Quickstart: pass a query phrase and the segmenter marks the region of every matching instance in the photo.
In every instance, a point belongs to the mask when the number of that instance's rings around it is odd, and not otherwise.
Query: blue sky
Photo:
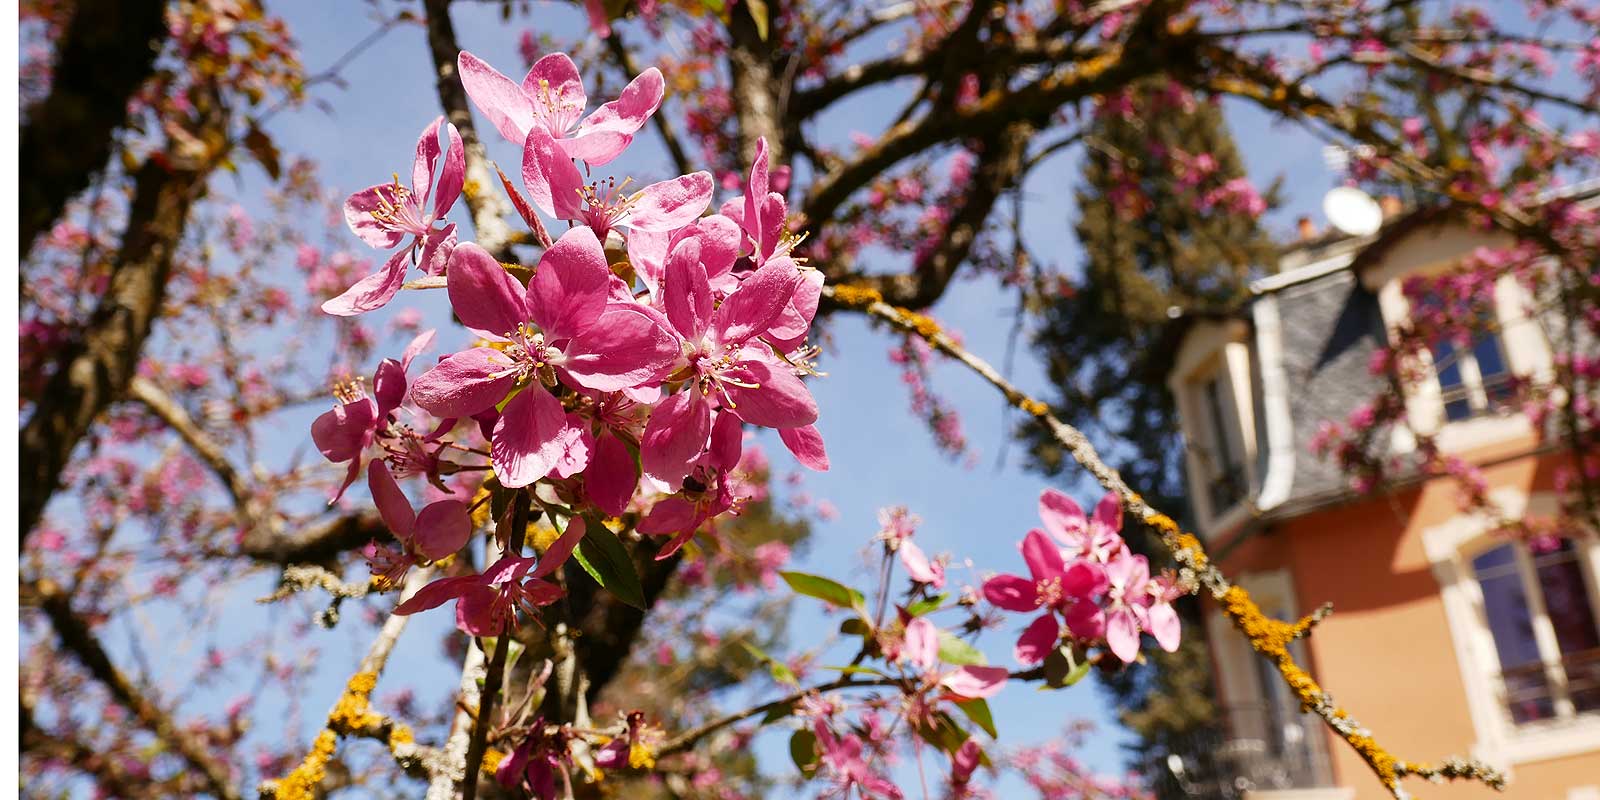
[[[977,454],[975,467],[950,460],[935,449],[924,425],[909,413],[907,392],[885,356],[894,341],[856,317],[842,316],[828,322],[833,346],[822,365],[829,377],[812,383],[834,469],[808,477],[806,490],[838,507],[837,519],[819,523],[796,568],[865,582],[862,554],[881,506],[905,505],[925,520],[918,539],[926,550],[979,559],[970,569],[958,561],[952,572],[958,582],[974,582],[984,570],[1014,571],[1022,566],[1013,546],[1036,521],[1036,498],[1046,480],[1023,469],[1024,448],[1013,444],[1002,465],[996,461],[1012,427],[997,393],[961,369],[947,364],[936,371],[934,387],[961,412],[968,440]],[[330,102],[332,113],[312,106],[280,115],[269,127],[285,152],[311,155],[321,166],[324,180],[346,192],[408,170],[417,133],[440,112],[422,27],[404,25],[352,62],[341,73],[345,89],[323,84],[313,94]],[[1050,739],[1070,720],[1091,719],[1102,729],[1080,755],[1108,774],[1120,770],[1119,745],[1126,741],[1105,698],[1087,681],[1072,690],[1045,694],[1015,686],[992,702],[1005,746]],[[1287,205],[1270,220],[1275,230],[1286,231],[1294,217],[1311,211],[1335,178],[1323,167],[1318,144],[1294,128],[1271,127],[1260,112],[1230,105],[1228,112],[1253,177],[1261,184],[1283,175]],[[1076,181],[1075,153],[1046,163],[1025,186],[1027,233],[1032,250],[1063,270],[1074,271],[1080,256],[1070,228],[1077,215],[1070,190]],[[942,323],[961,332],[971,350],[999,364],[1012,326],[1015,298],[987,279],[961,282],[934,311]],[[329,64],[375,26],[365,3],[287,3],[280,8],[303,47],[303,61],[312,73]],[[439,642],[449,614],[423,615],[402,640],[378,693],[399,685],[425,686],[417,698],[430,708],[454,688],[456,666],[443,659]],[[315,689],[302,698],[304,717],[291,724],[291,737],[306,743],[368,642],[366,636],[347,624],[330,633],[314,628],[284,644],[316,647],[324,652]],[[457,3],[454,15],[462,45],[508,73],[520,71],[515,41],[528,20],[502,23],[495,3]],[[891,87],[842,106],[822,123],[824,137],[838,142],[857,130],[871,135],[883,127],[883,111],[900,88]],[[227,596],[216,615],[281,623],[301,617],[308,606],[291,604],[263,611],[251,602],[271,585],[272,575],[258,575],[248,591]],[[668,163],[652,133],[628,152],[614,170],[644,181],[665,177]],[[533,17],[559,38],[580,34],[582,21],[571,6],[536,4]],[[1022,344],[1013,376],[1022,387],[1051,397],[1039,363]],[[450,329],[440,293],[419,299],[448,349],[464,340],[464,332]],[[265,180],[252,169],[240,180],[221,178],[220,190],[254,206]],[[494,160],[513,175],[520,155],[479,118]],[[984,647],[994,662],[1007,663],[1014,627],[987,636]],[[760,746],[774,772],[788,767],[781,737]],[[1095,488],[1071,475],[1060,485],[1088,503],[1099,496]],[[793,629],[804,630],[819,617],[811,604],[799,603]],[[217,631],[218,644],[239,643],[248,624]],[[773,439],[770,449],[780,470],[788,457]],[[420,298],[405,296],[378,318]],[[460,203],[454,217],[471,231]],[[234,685],[216,690],[223,695],[249,689]],[[300,427],[285,435],[305,436]],[[642,32],[625,27],[635,40]]]

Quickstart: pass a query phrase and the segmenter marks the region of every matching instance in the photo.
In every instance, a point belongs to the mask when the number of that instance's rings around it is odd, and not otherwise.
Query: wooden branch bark
[[[57,57],[52,69],[50,93],[26,112],[26,122],[20,131],[19,158],[20,260],[26,260],[35,239],[58,219],[69,200],[89,186],[92,176],[104,168],[111,154],[116,130],[126,125],[129,99],[150,76],[166,33],[164,0],[79,0],[69,24],[55,45]]]
[[[465,181],[463,193],[474,225],[476,242],[502,261],[512,261],[509,248],[515,237],[505,218],[514,210],[502,193],[498,179],[491,168],[486,149],[477,133],[465,90],[459,79],[457,61],[461,49],[449,14],[450,0],[423,0],[430,56],[435,68],[436,87],[442,107],[449,122],[455,125],[461,136],[465,152]]]

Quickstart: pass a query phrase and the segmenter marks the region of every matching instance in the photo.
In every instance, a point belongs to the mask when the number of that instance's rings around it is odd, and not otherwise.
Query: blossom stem
[[[508,623],[508,629],[500,632],[496,639],[495,650],[489,663],[485,678],[484,689],[467,754],[462,793],[463,800],[475,800],[479,772],[485,752],[488,732],[504,678],[504,672],[509,650],[509,642],[515,627],[514,613]],[[531,499],[527,491],[518,490],[512,500],[512,526],[507,553],[520,555],[529,518]]]

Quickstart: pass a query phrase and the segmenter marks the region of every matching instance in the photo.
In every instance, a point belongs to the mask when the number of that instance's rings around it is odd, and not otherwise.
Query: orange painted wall
[[[1476,739],[1438,585],[1422,547],[1421,532],[1457,515],[1459,506],[1454,482],[1441,479],[1394,494],[1308,514],[1242,539],[1221,563],[1231,576],[1276,569],[1289,569],[1302,615],[1325,602],[1334,603],[1334,613],[1308,638],[1313,675],[1398,758],[1430,762],[1451,755],[1468,756]],[[1564,800],[1569,787],[1600,784],[1600,741],[1593,752],[1576,757],[1518,765],[1504,794],[1474,784],[1432,785],[1413,779],[1408,787],[1413,794],[1436,798],[1535,800]],[[1358,756],[1330,734],[1328,748],[1338,786],[1356,788],[1356,798],[1378,800],[1389,796]],[[1529,492],[1550,490],[1552,459],[1529,456],[1485,470],[1492,488],[1512,485]],[[1223,698],[1223,703],[1248,701],[1254,698]]]

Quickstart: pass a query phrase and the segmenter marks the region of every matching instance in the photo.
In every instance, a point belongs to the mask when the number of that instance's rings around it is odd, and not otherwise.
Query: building
[[[1217,561],[1274,616],[1292,620],[1330,602],[1335,612],[1298,646],[1301,663],[1393,753],[1422,762],[1457,754],[1479,758],[1506,771],[1510,781],[1503,795],[1471,782],[1435,788],[1415,781],[1408,789],[1438,797],[1600,800],[1600,538],[1591,537],[1542,554],[1491,533],[1491,522],[1462,512],[1454,479],[1405,480],[1376,495],[1355,494],[1335,464],[1312,455],[1310,444],[1322,420],[1340,420],[1384,391],[1389,379],[1370,370],[1373,354],[1409,312],[1399,282],[1406,276],[1450,267],[1495,238],[1446,213],[1395,214],[1372,237],[1310,236],[1289,252],[1277,273],[1252,284],[1252,300],[1238,313],[1187,316],[1175,322],[1175,355],[1168,382],[1178,401],[1186,445],[1189,487],[1199,531]],[[1559,458],[1525,415],[1496,404],[1508,375],[1548,376],[1552,348],[1520,285],[1507,278],[1494,288],[1498,328],[1454,355],[1434,351],[1441,367],[1405,390],[1407,416],[1419,430],[1435,431],[1441,448],[1482,467],[1496,503],[1510,513],[1554,511],[1553,472]],[[1214,750],[1221,786],[1195,793],[1262,798],[1380,798],[1389,796],[1357,755],[1298,707],[1272,667],[1254,654],[1213,605],[1206,621],[1227,732]],[[1382,444],[1398,455],[1417,445],[1411,433],[1396,429]]]

